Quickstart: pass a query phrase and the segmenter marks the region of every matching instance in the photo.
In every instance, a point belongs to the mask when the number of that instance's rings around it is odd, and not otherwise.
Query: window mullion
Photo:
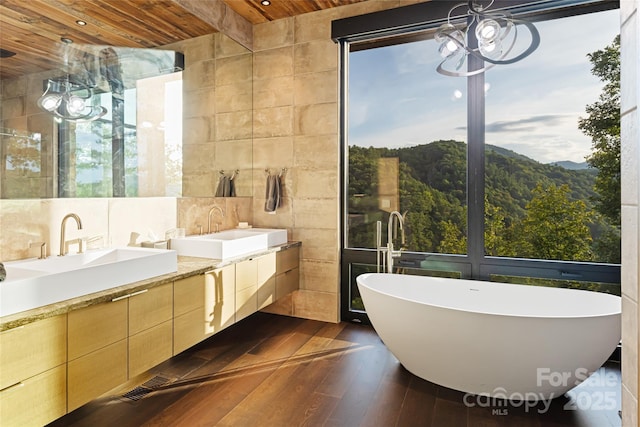
[[[485,187],[485,105],[484,86],[485,82],[484,73],[478,73],[467,78],[467,110],[467,222],[467,252],[471,266],[472,277],[480,278],[480,265],[484,257],[484,209]],[[468,71],[474,71],[484,66],[484,62],[473,55],[468,55]],[[469,28],[467,42],[470,49],[474,49],[478,46],[475,37],[475,28],[476,24],[474,21]]]

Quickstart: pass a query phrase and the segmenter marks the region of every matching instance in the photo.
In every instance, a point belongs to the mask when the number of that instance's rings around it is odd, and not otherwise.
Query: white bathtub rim
[[[548,289],[559,292],[583,292],[595,294],[599,297],[607,299],[617,298],[620,309],[591,314],[574,314],[574,315],[519,313],[509,313],[461,308],[451,305],[439,304],[414,300],[401,295],[376,288],[369,285],[364,281],[367,277],[374,276],[393,276],[402,277],[411,276],[429,279],[429,276],[422,276],[391,273],[364,273],[356,277],[357,284],[365,286],[374,292],[393,298],[443,309],[475,314],[508,318],[554,319],[570,319],[593,318],[618,317],[621,315],[621,297],[615,295],[592,291],[578,289],[558,288],[497,282],[493,282],[470,279],[461,279],[432,277],[438,279],[446,279],[454,281],[461,281],[460,286],[464,283],[475,282],[484,286],[500,285],[527,288],[532,286],[538,289]]]

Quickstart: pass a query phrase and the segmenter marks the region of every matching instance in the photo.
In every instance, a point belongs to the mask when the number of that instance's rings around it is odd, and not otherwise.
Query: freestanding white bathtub
[[[419,377],[440,385],[469,393],[507,399],[532,401],[553,399],[560,396],[584,380],[605,362],[620,341],[621,331],[621,299],[617,296],[587,291],[465,280],[394,274],[370,273],[357,276],[357,283],[368,315],[374,328],[385,344],[407,370]]]

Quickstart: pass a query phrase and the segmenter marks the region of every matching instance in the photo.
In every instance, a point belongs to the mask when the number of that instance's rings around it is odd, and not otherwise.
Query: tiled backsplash
[[[39,255],[39,249],[35,246],[29,249],[29,243],[46,242],[48,247],[48,255],[57,255],[59,250],[61,222],[65,215],[74,212],[82,219],[82,230],[78,230],[74,220],[68,220],[66,226],[66,240],[81,238],[98,238],[94,244],[102,246],[125,246],[133,240],[137,243],[157,237],[163,239],[167,231],[179,227],[185,228],[187,234],[196,234],[198,230],[196,225],[201,224],[206,228],[209,209],[215,204],[223,208],[225,215],[221,229],[234,228],[239,221],[252,222],[251,205],[251,198],[194,198],[151,197],[147,198],[97,198],[0,200],[0,261],[8,261],[35,257]]]

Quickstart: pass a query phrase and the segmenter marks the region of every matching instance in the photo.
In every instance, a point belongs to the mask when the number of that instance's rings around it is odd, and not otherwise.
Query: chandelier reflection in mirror
[[[37,106],[53,115],[59,120],[84,121],[92,121],[98,119],[108,113],[105,107],[92,105],[93,90],[82,82],[72,81],[67,74],[66,79],[60,80],[48,79],[46,91],[43,94],[37,101]]]
[[[502,11],[488,12],[495,1],[491,0],[487,7],[472,1],[456,5],[448,12],[447,23],[440,25],[435,35],[435,41],[440,43],[439,51],[444,60],[437,66],[437,72],[446,76],[465,77],[482,73],[496,65],[512,64],[526,57],[536,49],[540,42],[539,33],[533,24],[522,20],[514,19],[509,13]],[[530,35],[530,41],[527,47],[520,49],[520,53],[515,56],[512,52],[516,44],[518,33],[518,26],[526,28]],[[456,26],[451,23],[451,17],[455,9],[467,5],[467,27]],[[484,66],[478,69],[468,70],[464,65],[468,65],[468,56],[475,57],[484,61]],[[469,38],[474,36],[477,41],[477,47],[469,47]]]

